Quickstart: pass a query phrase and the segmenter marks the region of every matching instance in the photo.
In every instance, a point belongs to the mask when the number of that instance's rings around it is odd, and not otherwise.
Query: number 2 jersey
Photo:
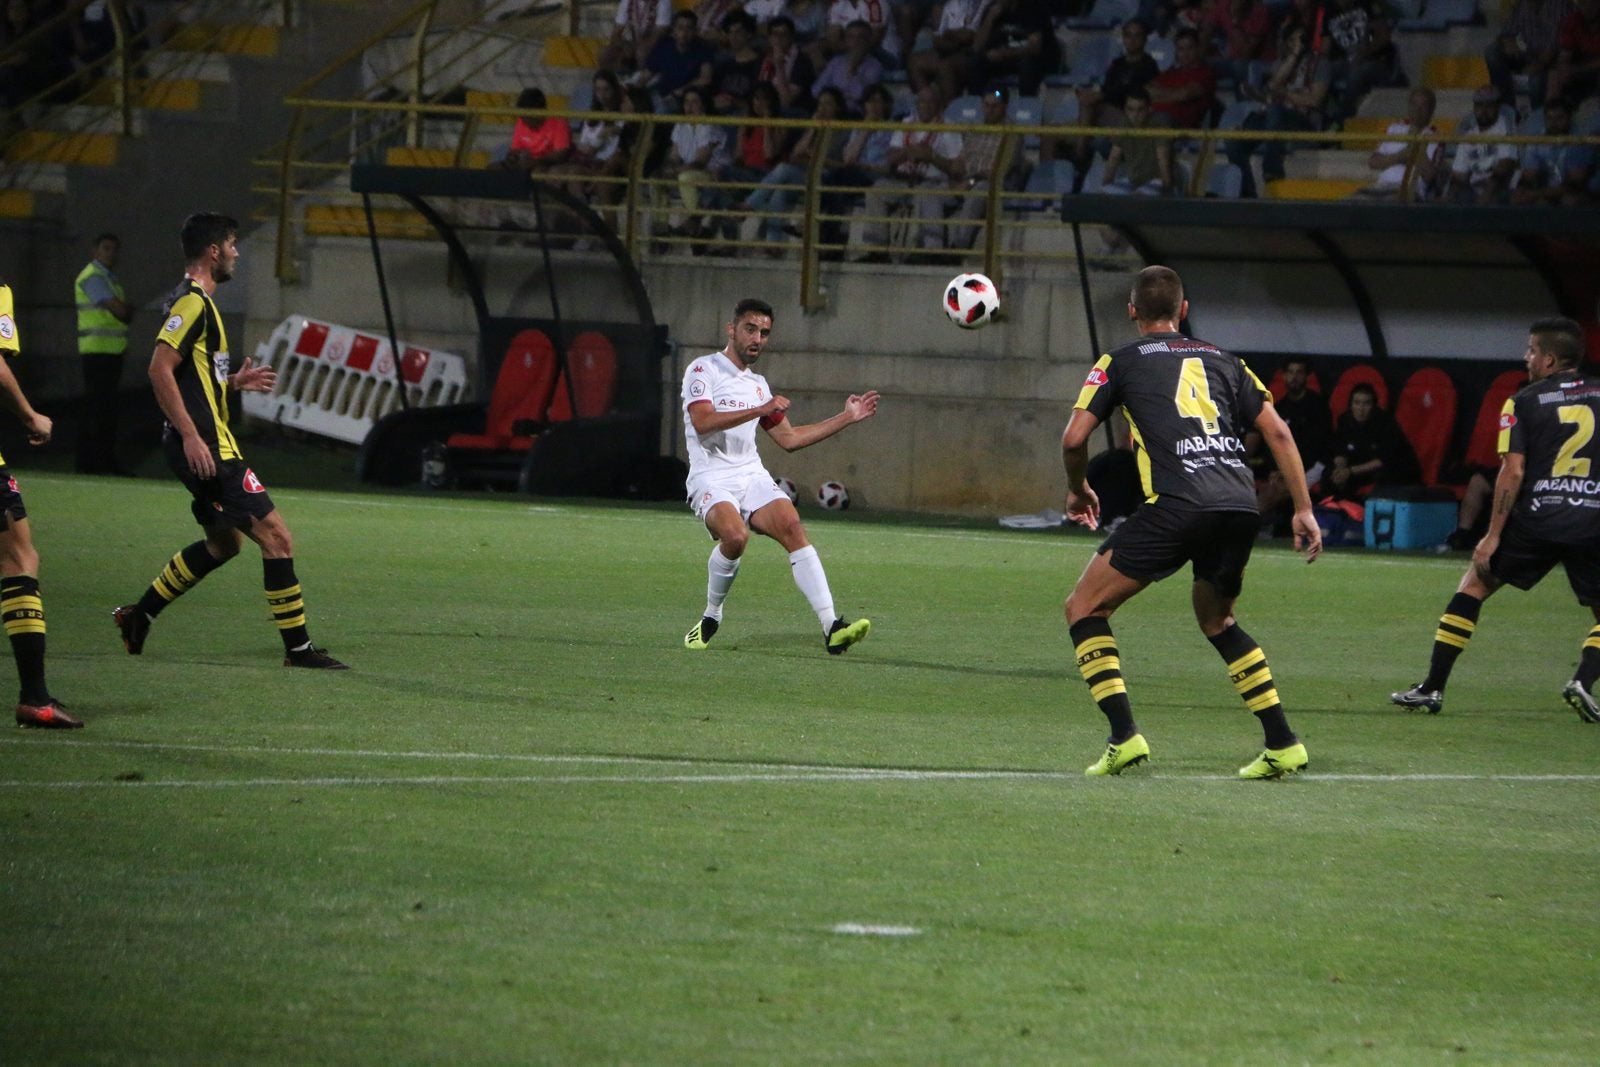
[[[1529,384],[1507,400],[1500,419],[1499,453],[1519,453],[1525,457],[1524,477],[1512,517],[1519,527],[1545,540],[1561,544],[1590,544],[1600,540],[1600,441],[1596,440],[1597,418],[1600,414],[1600,382],[1571,369]]]
[[[772,393],[764,377],[748,367],[739,368],[721,351],[695,358],[685,374],[682,393],[687,452],[690,465],[689,480],[757,472],[764,469],[756,447],[758,425],[769,426],[777,424],[770,416],[749,420],[731,428],[701,436],[696,431],[688,409],[696,403],[709,402],[717,413],[757,408],[771,400]]]
[[[1244,438],[1271,395],[1241,359],[1205,342],[1174,333],[1155,333],[1121,346],[1102,356],[1088,375],[1075,405],[1105,422],[1119,405],[1130,425],[1145,501],[1208,511],[1257,511],[1254,477],[1244,460]]]
[[[174,375],[185,409],[200,436],[209,444],[218,460],[234,460],[242,458],[228,424],[228,405],[230,362],[227,340],[220,315],[211,299],[199,285],[187,278],[167,296],[163,310],[163,325],[156,340],[175,349],[181,358]]]

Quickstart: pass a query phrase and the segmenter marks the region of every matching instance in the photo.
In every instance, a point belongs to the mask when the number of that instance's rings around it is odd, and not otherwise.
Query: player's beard
[[[212,275],[214,282],[220,284],[229,281],[233,275],[231,271],[218,264],[212,268]]]

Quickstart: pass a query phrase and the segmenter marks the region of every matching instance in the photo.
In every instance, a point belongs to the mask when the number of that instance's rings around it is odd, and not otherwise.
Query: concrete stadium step
[[[385,165],[399,167],[424,167],[433,168],[458,166],[454,149],[393,146],[385,151]],[[459,166],[469,169],[484,169],[489,165],[490,157],[488,152],[474,150],[467,153],[466,157]]]
[[[37,206],[37,197],[34,191],[29,189],[8,188],[0,190],[0,219],[30,219],[34,217]]]
[[[161,79],[135,79],[130,82],[131,103],[133,107],[175,111],[196,111],[201,107],[204,84],[200,78],[184,77]],[[82,99],[82,103],[90,105],[116,106],[117,86],[114,81],[106,80],[93,85]]]
[[[1403,115],[1408,111],[1409,87],[1375,89],[1363,100],[1358,112],[1362,116],[1380,116]],[[1436,119],[1452,121],[1471,111],[1473,90],[1469,88],[1449,88],[1435,91],[1437,99]]]
[[[362,206],[325,204],[307,206],[304,218],[304,233],[309,236],[367,238],[368,232],[365,212]],[[436,233],[424,217],[408,209],[374,208],[373,213],[374,227],[380,237],[394,239],[435,239]]]
[[[215,53],[249,56],[274,56],[278,54],[281,33],[276,25],[236,25],[201,23],[191,23],[180,27],[163,46],[174,51]]]
[[[1274,199],[1320,201],[1341,200],[1350,196],[1369,183],[1370,179],[1358,180],[1284,178],[1280,180],[1266,183],[1266,197]]]
[[[66,133],[48,130],[28,130],[18,135],[8,144],[5,154],[6,163],[17,165],[44,163],[53,163],[95,166],[113,166],[117,161],[120,135],[98,132]]]
[[[1367,165],[1367,158],[1370,152],[1325,149],[1308,151],[1296,151],[1285,160],[1285,170],[1288,177],[1295,179],[1328,180],[1340,181],[1355,180],[1365,184],[1372,180],[1373,173]]]
[[[8,176],[9,188],[24,190],[37,194],[50,194],[61,195],[67,193],[69,186],[69,168],[67,164],[54,162],[36,162],[17,168]]]

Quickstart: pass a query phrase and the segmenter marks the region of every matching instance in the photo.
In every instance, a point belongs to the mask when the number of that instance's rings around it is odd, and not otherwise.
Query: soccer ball
[[[817,501],[822,508],[829,510],[844,510],[849,507],[850,497],[846,488],[840,483],[836,481],[825,481],[819,487],[817,493]]]
[[[952,279],[945,288],[943,303],[945,312],[954,323],[965,329],[976,329],[987,325],[998,311],[999,301],[995,285],[987,276],[977,273],[964,273]]]
[[[786,477],[776,477],[774,480],[775,487],[785,494],[791,503],[798,501],[798,490],[796,484],[790,479]]]

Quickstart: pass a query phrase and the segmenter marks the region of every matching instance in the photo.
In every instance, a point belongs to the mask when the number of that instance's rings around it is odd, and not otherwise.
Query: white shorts
[[[786,494],[777,487],[771,475],[764,468],[758,467],[751,471],[718,476],[714,475],[691,480],[688,484],[688,502],[697,518],[704,521],[711,508],[720,502],[730,503],[738,510],[741,518],[747,522],[752,514],[776,500],[788,500]]]

